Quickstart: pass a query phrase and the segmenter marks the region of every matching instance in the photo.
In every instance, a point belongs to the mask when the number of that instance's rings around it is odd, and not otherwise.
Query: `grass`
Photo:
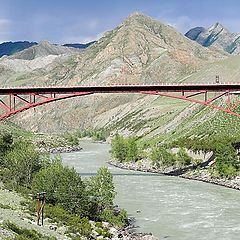
[[[43,236],[43,235],[39,233],[35,230],[31,229],[33,230],[23,228],[9,221],[5,221],[3,224],[3,227],[11,231],[16,235],[15,240],[56,240],[56,238],[54,237]]]

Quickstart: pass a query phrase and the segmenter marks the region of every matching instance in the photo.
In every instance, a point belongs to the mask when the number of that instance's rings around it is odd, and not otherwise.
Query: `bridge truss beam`
[[[185,93],[183,90],[182,95],[176,95],[169,93],[163,93],[156,91],[151,91],[143,92],[141,93],[148,94],[157,95],[165,97],[173,98],[192,102],[207,106],[227,113],[235,116],[240,117],[240,114],[234,111],[235,108],[240,105],[240,100],[236,101],[237,102],[232,101],[231,95],[236,94],[228,90],[229,91],[214,94],[214,97],[210,98],[208,98],[209,91],[203,91],[195,93],[189,95],[185,95]],[[225,96],[227,96],[227,107],[221,106],[214,104],[214,102],[218,99]],[[193,98],[193,97],[203,95],[204,100],[201,100]],[[220,102],[223,104],[224,106],[224,102]]]
[[[0,121],[25,110],[56,101],[81,96],[99,93],[103,94],[106,93],[113,93],[117,94],[122,93],[138,93],[156,95],[188,101],[196,103],[220,110],[238,117],[240,117],[239,113],[235,111],[240,104],[240,100],[234,100],[231,95],[240,94],[240,85],[238,84],[194,84],[178,85],[171,85],[129,85],[107,86],[87,86],[65,87],[42,87],[38,88],[34,87],[6,88],[0,88]],[[216,101],[221,98],[225,101]]]
[[[3,111],[3,112],[0,116],[0,120],[3,120],[11,116],[29,109],[34,108],[41,105],[61,100],[75,97],[80,96],[93,94],[90,92],[75,92],[77,93],[67,94],[51,94],[53,93],[47,94],[43,94],[45,95],[34,93],[29,93],[28,95],[24,94],[24,95],[13,94],[9,94],[8,99],[7,99],[5,95],[5,99],[0,99],[0,107]]]

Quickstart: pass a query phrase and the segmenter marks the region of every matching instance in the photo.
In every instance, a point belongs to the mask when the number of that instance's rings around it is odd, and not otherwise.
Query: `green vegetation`
[[[176,158],[175,154],[172,153],[168,150],[163,147],[156,147],[152,149],[150,156],[150,158],[155,166],[157,167],[161,167],[166,166],[166,167],[173,166],[176,162]]]
[[[97,172],[96,176],[91,177],[87,183],[87,190],[91,200],[97,208],[97,212],[98,212],[105,209],[110,209],[113,205],[113,201],[116,194],[114,188],[113,182],[113,178],[111,174],[107,168],[105,167],[101,167]]]
[[[121,210],[119,214],[117,215],[113,213],[114,212],[108,209],[107,209],[103,211],[102,211],[100,215],[100,220],[112,223],[117,226],[119,227],[123,227],[127,225],[128,224],[127,217],[127,212],[125,210]]]
[[[75,134],[80,138],[89,137],[93,139],[95,141],[106,141],[106,140],[110,133],[108,132],[110,131],[103,130],[99,129],[101,130],[90,130],[80,131]]]
[[[6,229],[10,230],[15,234],[17,234],[15,238],[13,239],[18,240],[56,240],[56,238],[52,237],[43,236],[43,235],[34,230],[30,230],[28,229],[22,228],[13,223],[9,221],[7,221],[3,223],[3,225]]]
[[[46,197],[46,203],[45,210],[46,216],[58,223],[67,225],[69,233],[79,234],[88,238],[91,235],[92,227],[88,220],[101,221],[109,221],[111,224],[121,226],[125,225],[127,217],[125,210],[115,215],[113,204],[115,193],[112,175],[106,167],[100,168],[95,176],[83,181],[75,169],[63,165],[59,157],[52,159],[47,155],[39,154],[34,145],[20,138],[15,138],[9,133],[0,134],[0,179],[8,189],[12,189],[24,194],[43,192],[47,192]],[[6,226],[17,234],[18,239],[49,239],[42,236],[34,231],[28,231],[20,228],[11,223],[7,223]],[[32,213],[36,211],[36,200],[33,205],[29,203],[29,209]],[[109,235],[107,230],[103,228],[97,229],[102,232],[105,237]],[[6,208],[5,204],[3,207]]]
[[[135,162],[141,158],[141,152],[139,147],[137,143],[137,139],[132,137],[126,138],[123,137],[118,134],[117,134],[113,140],[112,138],[112,154],[113,158],[121,162],[128,161],[133,161]]]
[[[71,145],[69,146],[78,146],[79,144],[79,140],[77,136],[75,135],[77,134],[73,134],[68,133],[64,134],[64,136],[63,136],[66,141]]]
[[[112,140],[112,157],[120,162],[135,162],[141,159],[145,156],[145,157],[149,158],[156,167],[166,168],[171,166],[182,167],[190,165],[192,163],[192,159],[186,152],[184,148],[180,148],[177,154],[172,153],[165,145],[152,147],[150,153],[144,152],[144,147],[149,147],[149,145],[145,144],[140,145],[137,141],[137,139],[132,137],[125,138],[117,134]]]
[[[170,150],[163,146],[159,146],[161,147],[154,147],[151,152],[150,157],[151,161],[152,160],[153,165],[159,168],[165,168],[173,166],[181,168],[189,165],[193,163],[193,159],[189,156],[184,148],[180,148],[176,154],[172,153]]]
[[[91,225],[89,222],[88,218],[84,217],[82,218],[78,215],[71,214],[70,212],[65,210],[62,206],[57,204],[58,205],[47,204],[45,208],[45,216],[51,219],[52,219],[53,222],[64,225],[67,225],[69,228],[68,232],[73,233],[78,233],[83,236],[89,236],[91,233],[91,229],[92,231]]]
[[[63,208],[72,213],[83,217],[86,216],[87,210],[87,198],[84,184],[79,174],[73,169],[71,169],[62,165],[61,159],[57,158],[52,160],[47,166],[42,168],[38,173],[36,173],[32,181],[32,188],[35,193],[40,192],[47,192],[46,201],[53,205],[60,204]]]
[[[145,157],[151,160],[153,165],[154,166],[161,169],[165,169],[169,167],[182,168],[191,165],[196,165],[200,163],[198,160],[193,160],[187,153],[185,149],[189,149],[196,153],[201,152],[205,153],[213,151],[215,155],[215,164],[213,164],[209,170],[211,175],[229,178],[239,175],[240,165],[240,161],[232,144],[236,142],[236,138],[232,136],[225,137],[221,136],[214,136],[206,138],[200,137],[193,138],[192,136],[188,137],[187,136],[179,138],[171,142],[163,144],[153,144],[144,142],[140,145],[136,138],[125,138],[117,134],[112,141],[112,157],[120,162],[128,162],[132,161],[135,162]],[[179,148],[176,154],[175,154],[170,150],[175,147]]]

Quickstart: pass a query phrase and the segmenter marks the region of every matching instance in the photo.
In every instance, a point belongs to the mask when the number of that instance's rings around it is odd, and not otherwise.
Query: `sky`
[[[215,23],[219,22],[232,32],[240,32],[240,0],[107,0],[25,0],[0,0],[0,42],[25,40],[38,42],[42,40],[47,40],[53,43],[63,44],[66,43],[85,43],[100,38],[104,32],[111,30],[117,26],[133,12],[141,12],[162,22],[171,25],[184,34],[191,28],[198,26],[209,27]]]

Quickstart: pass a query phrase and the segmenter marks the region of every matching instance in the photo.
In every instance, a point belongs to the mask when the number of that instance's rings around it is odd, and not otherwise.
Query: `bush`
[[[4,227],[10,230],[16,234],[18,235],[14,238],[17,240],[52,240],[57,239],[54,237],[50,237],[44,236],[36,231],[37,230],[31,230],[23,228],[20,227],[13,223],[9,221],[5,221],[7,222],[4,222]]]
[[[179,165],[182,166],[186,166],[191,164],[192,160],[192,159],[187,153],[185,149],[181,148],[180,148],[177,154],[177,158],[176,158]]]
[[[80,218],[79,216],[71,214],[71,213],[67,211],[60,205],[56,205],[54,206],[50,204],[47,204],[45,207],[45,216],[49,218],[54,222],[60,223],[69,226],[69,228],[68,232],[74,233],[78,233],[84,236],[90,236],[91,232],[91,224],[90,224],[88,219],[86,218]]]
[[[157,147],[153,148],[151,154],[150,153],[150,158],[155,166],[158,167],[167,167],[172,166],[176,163],[176,159],[175,154],[174,154],[170,152],[162,146],[161,147]]]
[[[74,147],[72,146],[78,146],[79,145],[79,141],[78,137],[74,134],[73,134],[68,133],[64,135],[65,140],[70,144],[70,146]]]
[[[119,227],[123,227],[127,225],[128,223],[127,212],[125,210],[121,210],[121,212],[117,215],[114,214],[113,210],[107,209],[100,214],[100,217],[101,221],[105,221],[110,223],[114,225]]]
[[[225,144],[219,143],[216,148],[216,150],[215,154],[216,160],[215,169],[219,175],[225,177],[229,178],[233,177],[237,175],[239,170],[239,162],[238,157],[235,151],[231,145],[227,145]]]
[[[117,134],[112,140],[111,144],[112,148],[112,157],[117,160],[121,162],[125,161],[126,160],[127,152],[127,147],[125,141],[123,137]]]

